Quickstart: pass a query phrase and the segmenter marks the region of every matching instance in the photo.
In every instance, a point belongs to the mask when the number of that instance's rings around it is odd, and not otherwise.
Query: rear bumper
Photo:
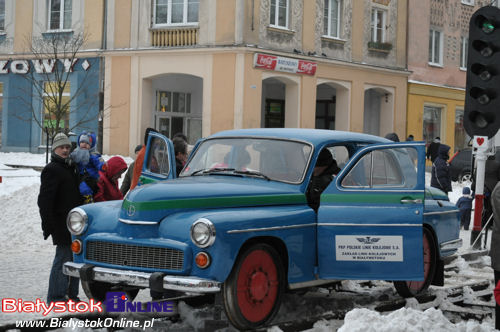
[[[98,267],[87,264],[68,262],[63,265],[63,273],[67,275],[80,278],[84,281],[96,281],[105,282],[113,284],[122,284],[144,288],[151,288],[153,284],[157,290],[161,284],[162,289],[193,293],[215,293],[221,291],[221,283],[216,281],[194,277],[165,275],[156,273],[151,273]]]

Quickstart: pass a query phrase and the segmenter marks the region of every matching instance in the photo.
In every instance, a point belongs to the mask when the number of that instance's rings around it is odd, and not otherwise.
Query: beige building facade
[[[276,0],[209,0],[198,2],[198,22],[179,25],[155,24],[155,18],[159,9],[150,3],[131,1],[109,1],[107,11],[108,37],[104,54],[106,84],[104,106],[111,111],[104,119],[104,153],[130,154],[134,146],[142,142],[145,129],[151,126],[170,137],[178,132],[186,134],[191,145],[199,138],[225,129],[261,127],[296,127],[346,130],[370,133],[383,136],[392,131],[404,136],[406,127],[406,97],[408,72],[406,68],[406,1],[285,1],[280,15],[276,15]],[[374,28],[371,24],[375,12],[380,13],[381,40],[371,43]],[[337,21],[325,17],[325,6],[336,7]],[[336,24],[334,33],[325,28],[325,22],[330,22],[330,29]]]
[[[296,127],[347,130],[383,136],[392,131],[402,137],[406,134],[408,77],[410,73],[406,67],[408,1],[384,0],[171,0],[136,1],[130,0],[5,0],[3,43],[0,36],[0,59],[30,58],[24,42],[26,35],[74,34],[82,32],[88,36],[87,42],[79,52],[80,57],[95,57],[100,59],[99,73],[100,113],[96,119],[101,125],[102,153],[132,155],[134,147],[143,142],[144,130],[150,126],[170,137],[177,133],[184,133],[192,145],[200,138],[225,129],[263,127]],[[0,116],[3,135],[14,111],[12,107],[6,106]],[[0,34],[2,28],[0,0]],[[10,148],[5,143],[0,149]]]

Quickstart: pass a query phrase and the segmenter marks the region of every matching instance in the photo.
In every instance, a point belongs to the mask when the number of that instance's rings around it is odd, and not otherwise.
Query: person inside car
[[[308,202],[308,205],[316,211],[317,211],[320,203],[320,198],[321,194],[338,173],[340,170],[335,159],[332,156],[330,152],[326,147],[319,153],[318,159],[314,168],[313,173],[306,194]]]

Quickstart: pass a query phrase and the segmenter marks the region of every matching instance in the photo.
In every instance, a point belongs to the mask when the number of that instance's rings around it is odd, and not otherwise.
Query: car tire
[[[92,298],[97,301],[105,303],[106,297],[106,293],[111,292],[124,292],[126,295],[128,301],[133,301],[137,295],[140,289],[134,288],[125,288],[111,284],[102,282],[92,281],[85,281],[81,280],[82,286],[85,293],[89,299]]]
[[[424,292],[430,285],[435,275],[437,260],[437,252],[434,238],[430,230],[423,228],[423,247],[424,277],[424,281],[394,281],[394,285],[398,294],[405,298],[413,297]]]
[[[460,174],[458,179],[459,183],[470,182],[472,180],[471,177],[471,173],[469,172],[464,172]]]
[[[278,311],[280,306],[285,287],[285,273],[282,261],[279,255],[275,249],[269,245],[265,244],[256,244],[249,247],[240,254],[227,280],[224,282],[222,290],[226,315],[231,323],[237,328],[242,330],[253,329],[257,328],[266,324],[272,320]]]

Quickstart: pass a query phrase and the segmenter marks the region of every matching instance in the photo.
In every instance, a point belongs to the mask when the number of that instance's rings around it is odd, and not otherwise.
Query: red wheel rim
[[[428,278],[429,273],[431,268],[431,263],[432,259],[431,254],[430,243],[424,231],[423,240],[423,252],[424,274],[424,280],[422,281],[409,281],[407,282],[409,289],[415,292],[417,292],[422,289],[424,285]]]
[[[261,250],[254,250],[243,261],[237,279],[237,298],[239,307],[242,315],[250,322],[259,322],[266,318],[272,311],[276,302],[279,286],[278,274],[276,266],[272,257],[267,251]]]

